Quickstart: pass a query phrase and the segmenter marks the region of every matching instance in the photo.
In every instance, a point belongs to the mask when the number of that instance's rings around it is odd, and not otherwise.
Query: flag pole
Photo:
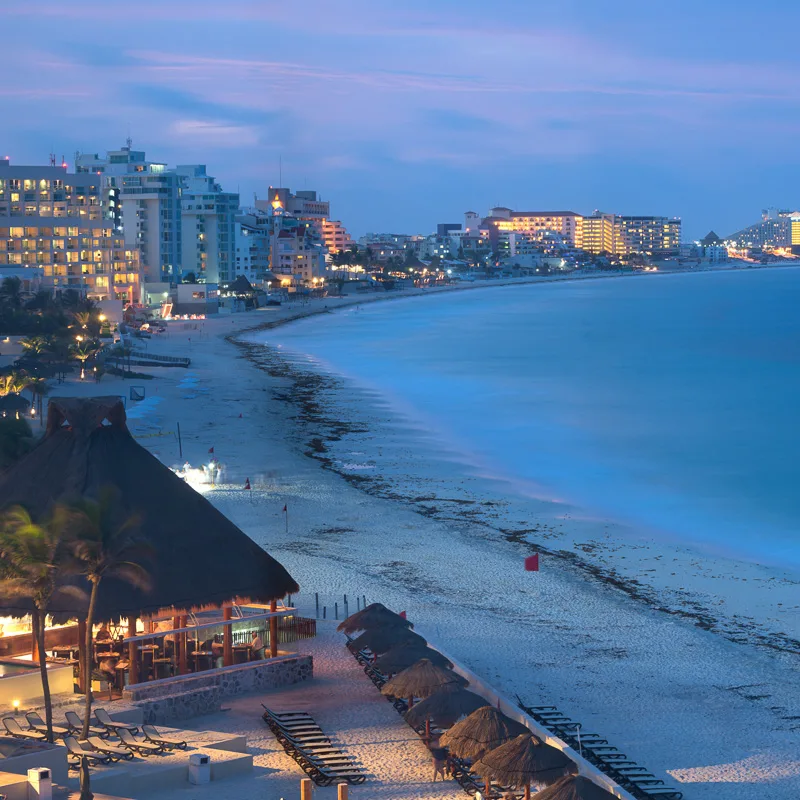
[[[289,533],[288,508],[288,504],[285,504],[285,525],[287,535]]]

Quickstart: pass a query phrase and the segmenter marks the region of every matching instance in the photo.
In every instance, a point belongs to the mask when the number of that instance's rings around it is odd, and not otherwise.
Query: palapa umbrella
[[[524,789],[525,800],[530,800],[530,782],[550,783],[577,769],[576,765],[563,751],[541,742],[529,732],[527,732],[484,754],[473,766],[487,781],[487,791],[489,779],[493,779],[502,784]]]
[[[405,719],[411,725],[416,727],[424,722],[426,726],[426,734],[429,735],[431,721],[442,727],[449,727],[465,716],[480,708],[489,705],[485,699],[476,694],[456,685],[447,685],[417,704],[405,714]]]
[[[424,647],[428,644],[424,638],[405,627],[391,625],[365,631],[353,640],[353,646],[360,650],[367,647],[374,653],[378,655],[385,653],[398,644],[414,644],[420,647]]]
[[[386,625],[393,625],[403,627],[411,627],[411,623],[407,619],[392,611],[380,603],[373,603],[361,610],[349,616],[337,626],[337,630],[348,634],[382,627]]]
[[[437,666],[452,668],[453,664],[447,658],[437,651],[429,647],[423,647],[407,644],[398,644],[376,659],[373,665],[378,671],[388,675],[394,675],[411,666],[425,657]]]
[[[440,737],[440,743],[449,748],[451,754],[459,758],[474,760],[479,759],[487,752],[492,750],[522,734],[530,734],[529,730],[522,724],[508,717],[492,706],[486,706],[478,709],[454,725]],[[487,797],[489,796],[489,777],[486,781]]]
[[[569,775],[559,779],[551,785],[534,795],[533,800],[616,800],[616,797],[587,778],[579,775]]]
[[[401,672],[385,684],[381,690],[382,694],[388,696],[409,698],[409,707],[413,707],[413,697],[427,698],[443,687],[448,686],[468,686],[468,681],[448,668],[437,666],[427,659],[422,659],[415,664]]]

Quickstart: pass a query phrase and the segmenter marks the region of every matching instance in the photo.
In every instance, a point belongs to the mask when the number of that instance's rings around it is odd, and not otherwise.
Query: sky
[[[72,163],[75,151],[100,153],[123,146],[127,136],[152,159],[172,164],[204,163],[227,191],[240,191],[243,205],[280,182],[293,189],[316,189],[356,237],[366,232],[431,233],[438,222],[461,222],[467,209],[484,214],[496,204],[522,210],[601,211],[683,217],[685,239],[699,238],[712,229],[724,236],[758,220],[763,207],[800,208],[800,51],[796,45],[800,5],[782,0],[673,0],[669,3],[581,0],[306,0],[302,2],[174,0],[35,0],[0,0],[3,59],[0,84],[0,151],[17,164],[46,164],[51,151]]]

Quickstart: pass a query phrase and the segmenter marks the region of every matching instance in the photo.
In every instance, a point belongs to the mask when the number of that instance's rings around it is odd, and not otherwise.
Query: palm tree
[[[36,409],[39,416],[40,426],[43,424],[43,399],[50,391],[50,387],[44,377],[29,377],[27,387],[30,392]]]
[[[0,285],[0,300],[3,304],[15,309],[21,308],[22,303],[22,282],[20,278],[16,277],[6,277]]]
[[[81,362],[81,368],[80,379],[84,381],[85,375],[85,368],[86,362],[97,354],[98,350],[92,340],[81,340],[72,349],[72,356]]]
[[[38,335],[22,338],[19,342],[26,356],[33,358],[40,358],[49,348],[49,343],[46,337]]]
[[[19,394],[27,388],[30,379],[23,373],[19,371],[13,371],[7,374],[0,375],[0,397],[4,397],[13,394]]]
[[[50,602],[54,594],[80,591],[73,587],[59,586],[58,578],[68,560],[64,546],[64,542],[69,520],[69,511],[63,506],[55,506],[50,514],[39,524],[35,523],[26,509],[16,505],[4,513],[0,523],[0,591],[7,596],[25,597],[32,602],[32,631],[39,663],[44,699],[47,740],[53,742],[52,721],[52,705],[47,670],[47,659],[45,645],[45,622]]]
[[[86,643],[85,664],[80,666],[86,682],[86,702],[82,738],[86,738],[89,732],[91,713],[91,674],[94,614],[99,586],[104,578],[111,577],[121,579],[134,586],[143,589],[149,588],[149,575],[140,562],[151,551],[139,534],[140,518],[135,514],[123,519],[120,514],[118,492],[112,486],[101,490],[97,500],[83,498],[73,504],[72,528],[70,542],[72,552],[79,565],[78,569],[87,579],[91,586],[86,624]]]

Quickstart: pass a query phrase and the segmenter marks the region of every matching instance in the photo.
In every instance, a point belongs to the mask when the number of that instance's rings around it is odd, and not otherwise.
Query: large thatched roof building
[[[96,618],[109,620],[128,615],[150,615],[164,608],[182,611],[239,602],[267,603],[299,590],[288,571],[213,506],[135,441],[127,428],[125,408],[119,396],[91,398],[53,398],[49,404],[47,432],[39,445],[0,478],[0,510],[16,504],[24,505],[36,520],[55,503],[78,497],[97,497],[105,487],[112,487],[118,497],[120,518],[139,516],[141,535],[153,549],[146,565],[153,585],[147,593],[109,577],[101,583]],[[62,617],[82,610],[83,601],[66,598],[53,601],[52,612]],[[30,607],[24,601],[0,600],[0,614],[15,616],[26,613]]]

